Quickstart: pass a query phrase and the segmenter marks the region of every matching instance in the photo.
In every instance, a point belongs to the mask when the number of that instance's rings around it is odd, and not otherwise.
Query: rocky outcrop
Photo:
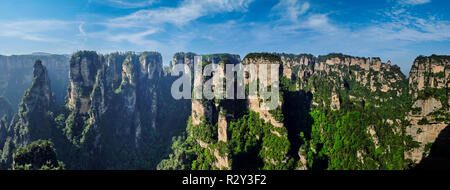
[[[173,58],[173,65],[171,66],[179,65],[177,64],[187,65],[190,70],[191,74],[193,73],[194,69],[194,58],[196,55],[195,53],[189,52],[187,53],[181,52],[177,53],[176,53]],[[188,73],[188,70],[185,70],[185,73]]]
[[[202,95],[201,99],[192,98],[192,107],[191,120],[195,130],[196,126],[206,123],[213,126],[217,124],[217,139],[214,139],[215,142],[221,142],[225,143],[228,141],[228,137],[227,133],[230,119],[234,117],[233,112],[234,112],[233,107],[237,106],[241,103],[232,100],[222,99],[217,99],[214,97],[211,101]],[[212,76],[197,78],[193,78],[194,85],[194,89],[199,85],[203,85],[205,81],[212,80],[210,91],[214,93],[223,90],[220,86],[224,84],[225,70],[225,64],[236,64],[240,62],[240,58],[238,55],[224,54],[214,54],[210,55],[202,55],[203,66],[210,64],[215,64],[218,66],[212,74]],[[218,149],[209,147],[208,147],[216,159],[215,166],[220,169],[231,169],[231,165],[229,162],[228,153],[224,153],[225,155],[220,154]],[[174,64],[186,64],[191,70],[193,76],[194,68],[194,58],[195,54],[191,53],[177,53],[174,58]],[[200,143],[200,146],[205,148],[207,147],[206,143],[196,139],[196,141]],[[224,82],[220,82],[223,78]]]
[[[227,120],[227,116],[225,112],[221,110],[219,113],[218,118],[218,141],[221,141],[226,143],[228,140],[228,128],[229,122]]]
[[[448,81],[450,73],[450,56],[445,56],[433,55],[429,57],[420,56],[415,60],[411,69],[410,74],[409,80],[410,92],[415,97],[417,97],[419,92],[427,88],[445,88],[443,87],[449,88],[450,84]]]
[[[77,110],[78,113],[83,114],[87,114],[90,107],[90,92],[91,92],[96,80],[97,71],[101,64],[98,55],[94,52],[86,51],[78,52],[73,55],[70,61],[69,78],[70,82],[67,95],[68,97],[68,107],[71,109]]]
[[[308,54],[292,55],[294,54],[279,54],[282,63],[283,69],[283,76],[289,79],[289,80],[293,80],[297,79],[306,80],[314,73],[314,69],[313,64],[314,66],[316,62],[316,58],[312,55]],[[303,86],[297,86],[297,88],[303,88]]]
[[[50,80],[46,68],[42,64],[41,60],[37,60],[34,66],[34,78],[33,82],[31,86],[25,93],[22,102],[19,107],[19,111],[18,116],[17,123],[13,123],[15,128],[16,138],[16,144],[27,144],[31,142],[39,139],[43,137],[42,139],[49,138],[50,136],[50,126],[46,126],[44,121],[48,113],[51,109],[54,104],[54,100],[50,85]]]
[[[330,104],[331,110],[335,111],[333,110],[339,110],[340,108],[340,102],[339,95],[335,92],[337,91],[333,91],[332,93],[331,100],[331,106]]]
[[[245,86],[253,82],[258,82],[254,81],[259,77],[260,68],[259,70],[260,65],[264,65],[279,64],[281,72],[279,72],[279,75],[284,74],[284,68],[286,64],[282,64],[281,59],[278,55],[274,54],[261,54],[253,53],[255,54],[250,54],[246,56],[242,62],[243,65],[254,65],[256,66],[254,71],[249,71],[249,77],[245,79]],[[257,112],[264,121],[270,123],[276,127],[283,127],[282,121],[276,119],[270,111],[262,108],[262,104],[260,94],[258,93],[255,95],[249,94],[247,98],[248,100],[248,109]],[[267,65],[267,83],[266,81],[267,86],[272,86],[271,79],[271,67]],[[278,110],[280,110],[282,102],[278,100]]]
[[[416,141],[420,143],[419,147],[405,154],[405,157],[411,159],[414,163],[418,163],[423,159],[427,157],[429,153],[429,149],[444,129],[449,126],[450,120],[449,122],[450,113],[449,106],[448,77],[450,69],[450,56],[441,56],[433,55],[429,57],[419,57],[415,60],[410,73],[409,86],[410,93],[414,100],[411,110],[407,116],[407,118],[412,125],[406,128],[406,133],[412,137]]]
[[[12,105],[14,112],[18,112],[17,108],[21,101],[25,91],[30,87],[33,81],[33,66],[36,60],[41,60],[43,65],[45,66],[48,71],[48,75],[52,83],[52,88],[57,104],[63,104],[67,89],[68,84],[69,56],[65,55],[41,54],[32,54],[28,55],[20,55],[4,56],[0,55],[0,95],[6,98]]]
[[[119,152],[128,151],[136,154],[147,151],[142,149],[142,143],[146,144],[148,138],[143,135],[149,135],[152,131],[159,130],[157,125],[160,93],[160,80],[163,74],[162,62],[162,58],[159,53],[151,52],[145,52],[138,54],[130,52],[126,53],[116,53],[105,55],[99,55],[94,52],[81,51],[74,54],[71,59],[70,76],[70,86],[68,90],[68,100],[67,107],[71,110],[72,114],[82,117],[89,117],[85,122],[80,124],[76,122],[69,125],[74,129],[78,128],[83,133],[75,134],[75,141],[82,143],[87,156],[98,156],[105,149],[110,149],[110,147],[121,147],[119,148],[113,148],[114,152]],[[100,167],[112,167],[107,163],[102,163]],[[123,157],[117,158],[123,160],[129,158]]]
[[[406,129],[406,133],[412,136],[414,140],[420,142],[420,147],[409,153],[405,153],[405,157],[411,159],[417,163],[426,155],[425,147],[430,145],[449,124],[448,93],[449,61],[449,57],[433,55],[429,57],[420,56],[414,61],[408,82],[398,66],[394,65],[389,61],[385,64],[378,58],[366,58],[354,57],[341,54],[332,54],[317,57],[305,55],[292,56],[280,54],[283,67],[283,76],[296,83],[296,89],[311,91],[314,96],[313,104],[315,107],[320,106],[330,107],[331,110],[339,110],[343,101],[346,97],[340,97],[340,92],[349,93],[349,98],[353,102],[370,103],[378,107],[384,102],[400,97],[413,96],[412,108],[406,118],[412,125]],[[371,92],[366,92],[362,89],[352,92],[350,81],[358,83]],[[377,135],[373,129],[369,131],[375,144],[378,144]],[[316,86],[315,83],[322,85],[327,84],[332,88],[328,91],[320,91],[324,86]],[[389,126],[394,124],[391,117]]]
[[[448,56],[419,57],[414,63],[409,83],[399,69],[389,61],[385,64],[378,58],[361,58],[338,54],[332,54],[324,56],[256,53],[250,54],[244,58],[243,65],[254,64],[258,70],[260,64],[279,64],[283,90],[278,103],[279,109],[268,111],[261,108],[261,98],[251,99],[249,94],[246,100],[208,99],[194,99],[186,104],[170,100],[170,86],[175,79],[164,75],[161,55],[155,52],[133,53],[115,53],[101,56],[95,52],[83,51],[74,54],[70,60],[69,85],[67,92],[67,109],[60,112],[53,109],[55,97],[50,86],[51,75],[41,62],[37,61],[34,68],[32,85],[26,93],[19,108],[19,112],[12,120],[11,125],[0,119],[0,148],[3,148],[1,160],[8,162],[10,152],[18,146],[24,145],[38,139],[47,139],[56,137],[55,133],[64,135],[74,148],[67,151],[77,153],[77,168],[114,169],[128,169],[143,165],[147,167],[163,155],[160,147],[164,146],[175,133],[170,120],[176,118],[184,123],[188,118],[176,116],[191,114],[192,125],[190,129],[207,131],[206,140],[192,136],[188,144],[182,145],[205,149],[196,161],[213,158],[209,164],[218,169],[232,169],[234,159],[238,160],[239,150],[229,150],[229,145],[233,143],[233,131],[229,127],[239,122],[244,126],[246,122],[256,121],[265,130],[242,128],[258,135],[249,137],[254,141],[248,143],[256,156],[263,162],[261,168],[276,168],[281,165],[298,169],[308,169],[310,157],[307,153],[312,148],[305,146],[300,147],[299,133],[304,132],[305,138],[309,138],[305,127],[311,127],[311,109],[335,113],[336,118],[350,110],[364,112],[368,109],[382,108],[394,112],[395,102],[401,99],[406,104],[410,102],[405,96],[409,90],[413,97],[411,110],[407,115],[407,119],[411,124],[405,131],[421,144],[419,148],[405,154],[405,157],[417,162],[426,157],[428,148],[449,124],[448,76],[449,60]],[[363,129],[377,150],[392,150],[382,137],[404,132],[398,126],[401,122],[396,113],[378,116],[385,113],[373,113],[374,117],[384,117],[375,124],[371,123]],[[238,64],[240,56],[227,54],[203,55],[203,65],[210,63],[218,64],[218,71],[210,77],[199,77],[200,83],[219,75],[225,73],[224,63]],[[173,58],[174,65],[185,64],[194,72],[194,53],[177,53]],[[372,153],[368,150],[358,149],[355,153],[362,164],[370,162],[366,157]],[[212,91],[217,92],[223,83],[219,80],[213,80]],[[314,145],[311,151],[315,154],[320,151],[320,146]],[[314,133],[322,133],[324,128],[316,126]],[[255,115],[245,120],[238,120],[250,116],[249,111]],[[250,78],[246,77],[245,84],[249,84]],[[378,124],[388,128],[384,131]],[[210,131],[204,127],[215,128]],[[263,159],[258,156],[266,155]]]
[[[428,156],[430,150],[426,150],[426,147],[430,147],[435,141],[438,137],[440,135],[441,131],[448,127],[448,124],[432,124],[418,125],[417,123],[413,123],[412,126],[407,128],[406,132],[407,134],[412,136],[414,140],[420,143],[419,147],[414,149],[410,152],[405,153],[405,158],[410,159],[415,163],[418,163]]]
[[[42,64],[41,60],[37,60],[34,65],[33,78],[34,78],[31,86],[25,93],[19,107],[19,111],[13,119],[7,133],[7,139],[1,140],[5,143],[3,153],[4,162],[8,165],[11,161],[12,148],[23,146],[40,139],[49,139],[55,136],[52,114],[51,112],[55,103],[54,97],[50,85],[50,80],[46,69]]]
[[[255,97],[248,93],[244,105],[245,109],[238,109],[234,107],[239,103],[235,100],[227,100],[215,99],[211,100],[201,99],[192,99],[192,111],[191,118],[193,131],[197,127],[206,127],[202,123],[207,123],[209,127],[217,126],[217,138],[210,142],[194,138],[194,142],[201,147],[208,149],[215,158],[214,164],[215,168],[223,168],[232,169],[228,159],[243,159],[226,153],[219,154],[217,146],[221,144],[230,142],[230,136],[237,135],[227,129],[231,121],[235,121],[247,111],[256,113],[255,117],[259,118],[262,122],[267,124],[264,133],[254,137],[257,141],[262,139],[266,142],[268,138],[282,142],[290,141],[291,145],[285,144],[282,152],[273,149],[272,144],[268,143],[256,148],[262,154],[273,151],[280,153],[277,158],[268,156],[261,159],[265,168],[285,167],[295,160],[297,169],[306,169],[310,166],[307,160],[306,147],[302,150],[297,139],[303,125],[299,126],[299,120],[305,120],[304,125],[308,124],[310,107],[318,107],[338,113],[342,108],[347,109],[352,106],[364,109],[364,105],[371,105],[380,106],[383,101],[388,101],[390,96],[395,95],[390,99],[400,97],[403,93],[403,89],[407,84],[406,77],[401,73],[399,68],[389,62],[385,64],[378,58],[360,58],[338,54],[316,57],[305,54],[296,55],[286,54],[252,53],[243,58],[242,65],[255,65],[257,70],[249,72],[247,71],[244,84],[249,85],[254,76],[258,77],[259,67],[263,64],[279,64],[279,74],[283,88],[278,104],[278,108],[270,111],[263,109],[261,103],[265,103],[257,93]],[[219,70],[223,70],[220,63],[224,56],[214,55],[212,56],[203,56],[203,65],[210,63],[219,63]],[[374,127],[367,131],[376,146],[381,146]],[[193,57],[183,57],[179,56],[173,59],[180,64],[191,63]],[[196,78],[198,84],[202,84],[212,77]],[[365,162],[364,158],[367,153],[363,151],[358,151],[359,159]],[[271,81],[271,71],[268,69],[268,81]],[[213,85],[213,91],[219,89]],[[220,84],[216,80],[212,84]],[[392,93],[399,89],[400,93]],[[295,101],[301,102],[298,106]],[[206,131],[203,128],[197,130]],[[393,121],[390,125],[394,125]]]
[[[218,99],[208,100],[204,97],[202,92],[202,99],[192,99],[192,120],[194,125],[198,125],[203,118],[207,122],[215,125],[218,121],[219,115],[219,111],[222,106],[220,102],[225,100]],[[223,83],[219,84],[215,79],[214,76],[221,75],[220,78],[224,78],[225,69],[224,64],[230,63],[232,64],[236,64],[240,62],[240,59],[238,55],[224,54],[214,54],[210,55],[202,55],[203,62],[209,64],[216,64],[220,65],[217,69],[213,74],[213,75],[208,77],[196,78],[194,82],[194,89],[196,85],[202,85],[208,80],[213,80],[211,84],[211,91],[215,92],[219,89],[219,85],[223,85]],[[190,63],[193,54],[186,54],[186,58],[181,60],[188,60],[181,64],[186,64],[191,67]],[[175,57],[174,60],[181,59],[176,57]],[[178,64],[182,63],[176,62]]]

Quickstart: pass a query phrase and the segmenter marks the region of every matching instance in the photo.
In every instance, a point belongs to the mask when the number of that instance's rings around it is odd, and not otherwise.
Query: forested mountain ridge
[[[423,158],[413,159],[409,156],[412,152],[422,153],[424,144],[419,136],[410,132],[415,126],[407,115],[416,108],[411,106],[418,98],[413,95],[416,91],[401,72],[399,67],[388,62],[383,64],[379,58],[361,58],[338,54],[315,57],[307,54],[294,55],[286,54],[253,53],[244,57],[243,64],[260,64],[269,63],[281,65],[280,84],[282,89],[280,106],[278,110],[268,112],[258,109],[258,101],[247,100],[244,108],[232,108],[230,113],[222,101],[211,103],[192,101],[192,114],[185,135],[174,139],[172,154],[157,167],[161,169],[410,169]],[[418,60],[429,59],[432,63],[416,61],[413,67],[420,67],[435,71],[438,82],[431,83],[430,89],[434,89],[430,94],[441,97],[443,105],[448,101],[448,86],[442,84],[447,84],[449,68],[448,64],[449,56],[434,56],[428,57],[419,57]],[[438,106],[439,127],[429,126],[437,134],[450,123],[448,107]],[[411,81],[416,81],[412,73]],[[436,135],[428,138],[435,140]]]
[[[72,55],[69,65],[69,85],[67,92],[66,104],[48,107],[40,106],[33,110],[21,109],[9,127],[6,141],[2,152],[4,169],[11,165],[13,150],[21,145],[28,145],[31,141],[23,141],[17,142],[13,139],[22,139],[22,130],[33,136],[41,135],[40,139],[52,141],[60,160],[67,164],[67,169],[153,169],[165,153],[165,147],[169,145],[171,136],[178,131],[176,126],[185,126],[187,115],[179,108],[190,109],[181,102],[176,102],[170,98],[170,86],[174,78],[168,76],[163,78],[162,56],[158,53],[152,52],[146,52],[138,54],[130,52],[101,55],[91,51],[79,51]],[[35,76],[30,92],[49,95],[50,90],[35,90],[34,86],[41,81],[41,77]],[[26,93],[20,106],[28,109],[27,99],[35,99],[33,93]],[[38,117],[39,123],[33,123],[31,118],[20,116],[34,114],[35,112],[46,116]],[[38,131],[29,130],[29,128],[42,129],[50,129],[56,133],[52,135]],[[171,120],[166,120],[168,112],[173,115]],[[35,75],[38,71],[40,66],[35,68]],[[172,108],[179,106],[178,110]]]
[[[19,111],[10,124],[3,120],[0,124],[0,145],[2,149],[2,169],[12,168],[14,159],[21,163],[15,169],[186,169],[280,169],[411,169],[435,154],[432,146],[435,139],[440,140],[449,127],[448,90],[449,56],[417,57],[408,79],[402,74],[399,67],[388,62],[383,64],[379,58],[363,58],[337,54],[316,57],[308,54],[250,53],[242,60],[243,64],[280,64],[280,84],[279,106],[277,110],[265,111],[260,108],[261,101],[249,99],[241,100],[174,100],[171,95],[171,85],[179,77],[172,77],[169,73],[174,65],[186,64],[193,70],[195,53],[176,53],[171,67],[163,68],[161,55],[155,52],[98,54],[91,51],[80,51],[73,54],[68,64],[68,85],[65,105],[54,104],[50,81],[51,71],[44,68],[45,62],[35,64],[34,82],[23,98]],[[209,63],[217,63],[223,72],[225,64],[236,64],[241,62],[239,55],[225,54],[203,55],[203,66]],[[46,148],[45,158],[34,160],[23,160],[21,155],[33,155],[38,145]],[[440,155],[439,160],[448,159],[445,155]],[[20,148],[20,154],[12,154]],[[52,164],[41,164],[47,160]],[[48,141],[32,142],[40,139]],[[250,82],[247,77],[245,86]]]

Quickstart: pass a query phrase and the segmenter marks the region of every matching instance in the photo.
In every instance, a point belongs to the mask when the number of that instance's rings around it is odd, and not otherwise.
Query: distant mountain
[[[51,55],[53,54],[42,52],[35,52],[30,55],[42,56],[46,56]]]

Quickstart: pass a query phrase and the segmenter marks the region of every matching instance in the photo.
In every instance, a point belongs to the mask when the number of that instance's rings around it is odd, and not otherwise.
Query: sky
[[[0,5],[0,55],[27,54],[35,52],[42,52],[62,54],[70,54],[78,50],[94,50],[100,53],[107,53],[119,51],[157,51],[162,54],[164,63],[168,64],[175,52],[194,52],[199,54],[226,53],[238,54],[243,58],[247,53],[258,52],[310,53],[317,56],[334,52],[363,57],[380,57],[384,63],[390,60],[401,67],[403,72],[407,74],[415,58],[420,55],[442,54],[450,55],[450,0],[375,0],[371,1],[351,0],[31,0],[1,0]]]

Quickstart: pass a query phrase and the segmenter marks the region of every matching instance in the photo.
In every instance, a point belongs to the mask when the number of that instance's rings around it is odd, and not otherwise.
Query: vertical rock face
[[[76,110],[81,114],[86,114],[90,106],[90,99],[89,97],[95,82],[96,78],[97,71],[101,64],[98,55],[94,52],[86,51],[78,52],[73,55],[70,61],[69,78],[70,82],[68,90],[68,107]]]
[[[228,140],[228,136],[227,134],[229,122],[227,121],[227,117],[226,113],[222,110],[219,112],[218,119],[218,141],[221,141],[226,143]]]
[[[256,73],[249,72],[250,76],[258,77],[260,71],[259,66],[264,65],[276,64],[280,65],[280,70],[279,75],[284,74],[284,68],[287,67],[286,64],[281,65],[282,62],[278,56],[274,54],[250,54],[245,57],[243,61],[243,65],[249,65],[251,64],[256,66]],[[261,99],[259,95],[255,98],[248,98],[249,104],[249,110],[255,111],[255,112],[259,113],[261,118],[266,122],[270,123],[276,127],[282,127],[283,125],[282,121],[278,120],[268,111],[261,108]],[[270,66],[267,66],[267,85],[271,86],[271,70]],[[251,79],[246,79],[245,84],[249,84]],[[280,108],[282,102],[280,100],[278,104]]]
[[[170,86],[176,78],[164,76],[161,54],[155,52],[133,53],[117,53],[102,55],[92,52],[84,51],[75,53],[70,61],[69,82],[66,109],[59,113],[53,107],[55,103],[50,84],[51,75],[40,61],[35,61],[32,85],[26,92],[15,116],[8,127],[7,121],[0,119],[0,137],[1,159],[4,164],[10,162],[10,154],[13,149],[39,139],[58,139],[64,133],[64,144],[68,139],[71,147],[67,152],[76,152],[76,156],[68,153],[65,157],[75,157],[74,169],[151,169],[162,155],[160,147],[173,136],[170,119],[184,120],[188,117],[176,117],[191,112],[191,124],[187,128],[188,143],[176,142],[182,146],[191,147],[195,155],[182,154],[182,149],[177,149],[176,158],[190,157],[189,168],[240,169],[235,162],[246,161],[256,162],[252,167],[264,169],[311,169],[310,154],[330,154],[320,146],[334,147],[320,142],[322,137],[331,138],[340,143],[340,135],[347,135],[353,131],[363,131],[352,137],[363,136],[364,144],[354,151],[357,160],[354,165],[372,163],[373,167],[383,168],[383,162],[367,157],[383,152],[397,158],[400,151],[393,146],[402,147],[386,139],[398,133],[403,136],[403,128],[398,127],[403,121],[405,111],[410,124],[405,132],[421,143],[419,147],[403,155],[417,163],[427,156],[431,145],[449,126],[449,101],[448,96],[449,56],[419,57],[414,63],[409,83],[396,65],[382,63],[379,58],[361,58],[337,54],[323,56],[256,53],[245,57],[242,64],[254,64],[258,67],[262,64],[280,64],[280,91],[279,109],[268,111],[261,109],[261,99],[231,100],[216,98],[209,100],[204,98],[180,103],[170,99]],[[227,54],[203,55],[203,66],[210,63],[218,63],[218,71],[210,77],[200,77],[201,83],[226,72],[224,64],[238,64],[240,56]],[[193,71],[194,53],[177,53],[173,60],[175,64],[186,64]],[[354,125],[344,125],[360,115],[348,112],[369,113]],[[212,91],[217,92],[222,84],[220,80],[212,80]],[[328,121],[327,112],[332,114],[333,121]],[[410,101],[408,91],[415,98]],[[403,111],[409,102],[412,106]],[[248,76],[243,84],[249,84]],[[316,136],[329,130],[326,135]],[[320,122],[328,123],[324,128]],[[54,113],[60,114],[55,120]]]
[[[313,72],[312,68],[308,66],[314,65],[316,60],[315,59],[313,55],[305,54],[296,55],[288,54],[280,54],[280,58],[282,63],[283,63],[283,76],[291,80],[297,77],[302,78],[306,78],[310,76]]]
[[[41,136],[45,139],[50,137],[50,126],[46,125],[45,121],[48,113],[51,109],[54,104],[54,100],[50,85],[50,80],[46,68],[42,64],[40,60],[37,60],[34,66],[34,78],[33,82],[31,86],[25,93],[22,102],[19,107],[18,121],[15,125],[16,140],[16,144],[27,144],[33,141],[40,139]]]
[[[339,95],[335,92],[337,91],[333,91],[332,93],[331,102],[331,106],[330,104],[331,110],[339,110],[340,108],[340,102]]]
[[[189,69],[193,72],[194,66],[194,57],[197,55],[194,53],[190,53],[192,52],[186,53],[180,52],[175,54],[173,60],[173,66],[180,64],[187,65]],[[185,72],[187,72],[186,70]]]
[[[245,84],[249,84],[251,79],[246,75],[257,76],[258,68],[263,64],[280,64],[279,74],[281,91],[278,109],[269,111],[261,109],[261,98],[252,99],[247,96],[246,102],[239,102],[235,100],[192,100],[191,125],[187,127],[188,136],[182,146],[188,146],[201,147],[216,158],[212,161],[205,161],[205,155],[196,153],[199,158],[192,163],[184,165],[176,165],[185,161],[174,161],[174,159],[183,159],[182,147],[177,147],[169,159],[162,162],[163,167],[168,165],[173,168],[202,168],[204,162],[213,162],[216,169],[224,168],[231,169],[246,167],[235,163],[246,163],[250,160],[255,168],[273,169],[288,168],[306,169],[311,168],[309,154],[317,154],[323,145],[316,144],[302,143],[311,138],[311,127],[316,121],[312,121],[311,114],[314,109],[314,114],[325,112],[320,123],[327,119],[326,112],[333,112],[337,118],[352,111],[358,112],[354,117],[359,117],[359,111],[364,110],[369,107],[377,118],[373,118],[370,122],[375,125],[374,120],[380,119],[378,126],[381,122],[387,129],[383,131],[374,127],[368,134],[375,147],[390,149],[388,145],[381,143],[383,136],[377,136],[381,133],[394,136],[399,127],[401,111],[404,107],[402,99],[407,95],[407,81],[398,66],[382,63],[380,58],[361,58],[338,54],[315,57],[307,54],[294,55],[287,54],[251,53],[245,57],[242,63],[246,65],[256,65],[257,73],[246,73]],[[356,155],[361,163],[368,162],[378,162],[366,157],[369,153],[359,149]],[[322,133],[326,130],[334,130],[336,121],[332,120],[328,127],[314,126],[315,133]],[[208,128],[217,129],[217,135],[213,133],[212,141],[200,134],[209,133]],[[174,63],[190,63],[189,58],[176,56]],[[385,109],[392,110],[397,113],[380,114],[375,110],[381,106]],[[221,61],[208,56],[204,56],[204,64]],[[227,145],[231,150],[219,152],[221,145]],[[326,134],[327,138],[333,138],[334,134]],[[202,77],[202,82],[206,81],[209,77]],[[365,130],[370,126],[358,126]],[[299,134],[304,134],[303,139],[299,139]],[[246,149],[238,144],[243,142]],[[270,69],[267,75],[270,82]],[[245,105],[241,109],[236,105]],[[183,143],[177,142],[178,146]],[[252,123],[250,127],[246,124]],[[257,130],[251,127],[256,126]]]
[[[37,60],[34,65],[34,78],[31,87],[26,91],[19,107],[19,111],[12,121],[7,133],[9,138],[2,140],[5,143],[3,153],[3,161],[8,165],[11,161],[12,148],[26,145],[34,141],[41,139],[48,139],[53,137],[54,133],[53,134],[54,127],[51,114],[50,114],[55,102],[53,94],[51,90],[49,77],[46,69],[40,60]]]
[[[36,60],[42,60],[43,64],[49,72],[49,78],[51,79],[53,88],[52,89],[55,95],[56,103],[59,104],[63,104],[67,89],[68,83],[68,74],[69,66],[68,68],[69,57],[65,55],[39,54],[32,54],[30,55],[20,55],[4,56],[0,55],[0,95],[6,98],[11,104],[15,112],[17,112],[17,108],[21,101],[24,93],[30,86],[33,80],[33,65]]]
[[[399,67],[391,64],[389,60],[387,64],[381,62],[380,58],[364,58],[356,57],[340,54],[330,54],[325,56],[313,57],[308,67],[300,67],[300,74],[293,78],[293,80],[300,79],[297,88],[310,90],[314,94],[317,90],[306,85],[311,82],[310,79],[316,80],[320,78],[332,84],[329,88],[336,88],[328,92],[332,98],[331,101],[333,109],[339,108],[339,98],[336,89],[338,90],[344,89],[349,90],[350,81],[354,81],[363,87],[368,89],[375,94],[376,102],[382,102],[386,101],[385,97],[391,96],[392,98],[399,97],[405,93],[406,86],[405,81],[406,77],[401,72]],[[366,99],[373,99],[370,97],[363,97],[359,96],[352,96],[353,98],[357,97],[361,100]],[[284,65],[290,64],[282,62]],[[315,104],[320,104],[320,102],[315,102]]]
[[[94,52],[76,52],[72,57],[70,68],[70,86],[68,90],[68,107],[76,117],[87,117],[84,123],[73,122],[68,126],[80,132],[74,138],[85,147],[84,152],[91,157],[101,157],[104,150],[109,149],[118,154],[125,151],[140,154],[149,150],[141,149],[141,143],[148,143],[148,138],[142,135],[149,135],[157,129],[158,99],[160,82],[163,72],[161,54],[153,52],[144,52],[139,54],[131,53],[115,53],[107,55],[99,55]],[[98,163],[100,168],[114,167],[108,160],[103,163]],[[130,154],[115,158],[121,160],[129,159]]]
[[[35,62],[33,74],[34,72],[34,79],[31,87],[25,94],[21,104],[20,108],[28,112],[32,112],[36,109],[44,111],[48,111],[54,103],[53,94],[51,90],[50,84],[50,80],[46,68],[41,64],[43,63],[39,60]]]
[[[227,133],[230,119],[234,117],[233,112],[235,111],[234,108],[239,103],[232,100],[222,99],[215,99],[209,100],[204,97],[201,99],[192,99],[192,106],[191,121],[193,126],[193,130],[202,130],[198,128],[206,125],[210,127],[215,126],[218,128],[212,132],[216,135],[208,134],[215,137],[206,143],[204,139],[200,139],[196,136],[192,134],[194,138],[202,148],[208,149],[215,158],[214,166],[220,169],[231,169],[228,153],[220,154],[218,148],[214,148],[213,144],[220,142],[225,143],[228,141],[228,137]],[[197,84],[201,85],[210,79],[211,83],[211,91],[216,93],[220,89],[219,86],[225,84],[225,80],[221,84],[218,77],[225,77],[225,64],[237,64],[241,61],[239,55],[223,54],[213,54],[211,55],[202,55],[203,66],[210,64],[217,64],[217,69],[212,74],[212,76],[197,78],[194,79],[194,84]],[[190,67],[192,72],[194,67],[193,62],[194,54],[190,53],[186,54],[180,53],[175,55],[174,62],[176,64],[186,64]],[[184,58],[179,56],[181,55],[185,56]]]
[[[159,53],[149,52],[144,52],[140,57],[141,68],[140,79],[140,86],[138,89],[138,94],[141,93],[141,95],[137,98],[142,97],[142,101],[137,100],[141,102],[145,102],[145,104],[140,105],[139,110],[146,110],[142,115],[143,119],[151,120],[150,124],[153,129],[157,128],[156,127],[157,115],[157,111],[159,108],[159,94],[161,94],[161,90],[159,88],[163,74],[162,57]]]
[[[410,93],[413,98],[412,110],[407,117],[411,124],[411,126],[406,129],[407,134],[412,136],[414,140],[419,142],[420,146],[409,153],[405,154],[405,157],[410,159],[417,163],[428,156],[430,150],[429,149],[444,129],[448,127],[450,122],[449,119],[450,112],[449,107],[449,98],[448,83],[450,68],[450,56],[440,56],[435,55],[428,57],[419,57],[415,60],[410,73],[409,86]]]
[[[425,90],[427,88],[445,88],[443,87],[450,88],[448,81],[450,73],[450,56],[443,56],[433,55],[429,57],[420,56],[415,60],[411,69],[409,81],[410,91],[416,98],[419,91]]]
[[[204,96],[203,99],[192,99],[192,121],[194,125],[200,124],[202,119],[209,123],[214,124],[218,123],[218,118],[220,106],[218,102],[225,100],[216,99],[218,100],[207,100]],[[196,78],[194,84],[204,85],[207,80],[213,80],[211,84],[211,91],[215,92],[220,84],[217,83],[217,81],[214,81],[213,76],[220,75],[224,78],[225,68],[225,64],[236,64],[240,62],[240,59],[238,55],[222,54],[213,54],[211,55],[202,55],[203,64],[218,64],[218,68],[212,75],[208,77]],[[190,62],[191,61],[183,62],[191,67]],[[190,57],[183,59],[186,60],[190,60]],[[188,57],[192,54],[187,54]]]

